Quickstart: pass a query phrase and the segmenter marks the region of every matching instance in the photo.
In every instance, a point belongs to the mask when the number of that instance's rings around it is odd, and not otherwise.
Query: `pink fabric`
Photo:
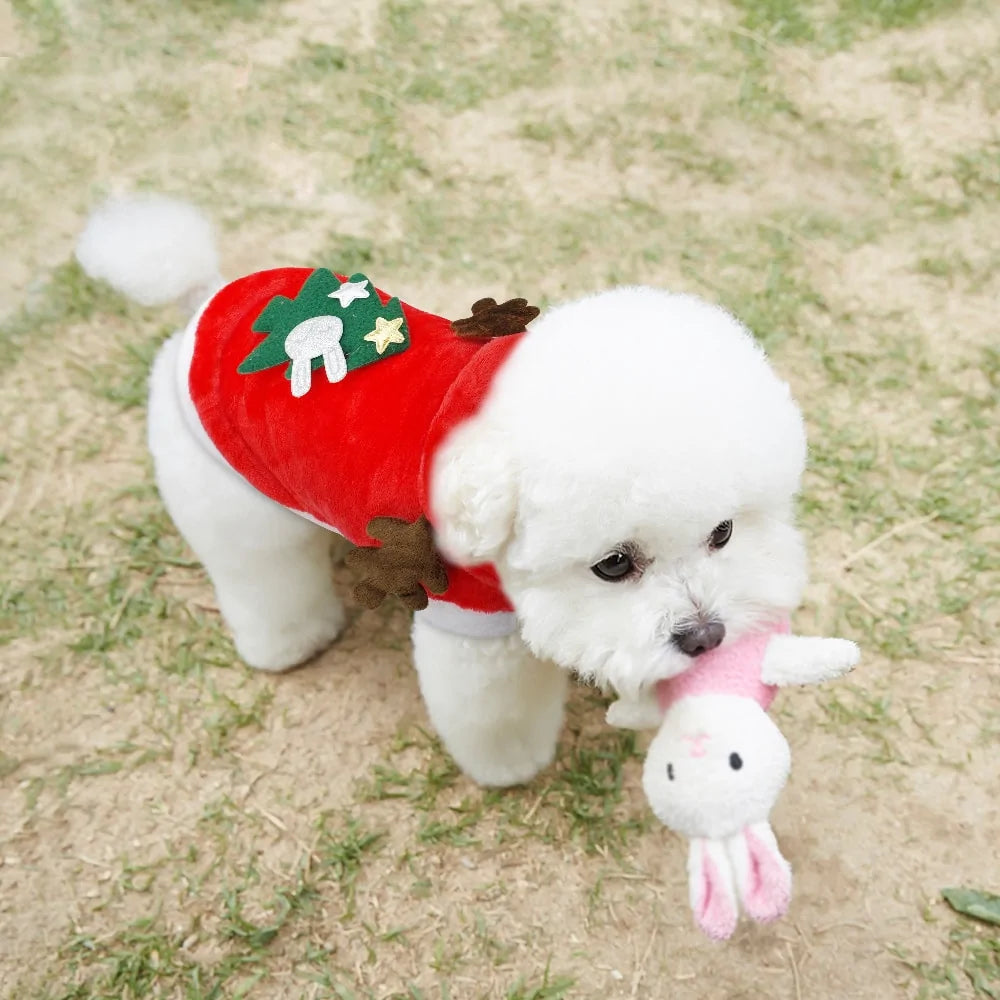
[[[730,644],[726,643],[697,657],[691,668],[676,676],[657,683],[657,695],[660,706],[664,712],[674,703],[684,697],[713,694],[728,694],[750,698],[758,703],[766,712],[775,697],[776,687],[764,684],[761,679],[762,663],[767,646],[774,635],[790,633],[790,625],[787,620],[779,623],[769,631],[748,634]]]
[[[787,912],[791,895],[791,881],[787,866],[783,865],[772,849],[755,835],[751,829],[746,828],[744,835],[749,855],[749,873],[743,901],[747,914],[757,922],[769,922],[782,916]]]
[[[732,935],[736,927],[738,916],[734,902],[718,869],[709,852],[707,845],[702,845],[702,881],[700,891],[700,898],[695,916],[699,927],[713,940],[725,940]]]

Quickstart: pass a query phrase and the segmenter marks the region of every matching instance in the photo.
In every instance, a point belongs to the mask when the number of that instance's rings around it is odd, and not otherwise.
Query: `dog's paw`
[[[500,747],[494,747],[489,753],[479,754],[467,745],[454,754],[456,761],[467,776],[481,786],[501,788],[528,783],[554,760],[557,744],[557,734],[548,731],[532,734],[534,738],[525,739],[513,736]]]
[[[314,615],[303,621],[284,625],[279,629],[245,627],[234,635],[237,652],[248,665],[256,669],[271,672],[282,672],[302,664],[324,650],[338,637],[344,626],[346,618],[343,608],[337,603],[325,608],[322,613]]]
[[[506,706],[507,710],[491,717],[487,707],[478,715],[479,725],[470,725],[468,715],[464,724],[453,729],[440,729],[444,742],[465,774],[478,784],[487,787],[507,787],[528,783],[554,760],[562,720],[566,676],[554,667],[548,682],[523,693],[527,696],[519,703]]]
[[[638,730],[655,729],[662,723],[663,713],[654,698],[644,698],[638,699],[620,698],[609,705],[606,711],[606,722],[613,727]]]
[[[418,614],[413,630],[414,654],[421,690],[432,724],[461,770],[472,780],[485,787],[508,787],[529,781],[554,760],[569,675],[551,662],[536,660],[517,635],[473,639],[438,629]]]

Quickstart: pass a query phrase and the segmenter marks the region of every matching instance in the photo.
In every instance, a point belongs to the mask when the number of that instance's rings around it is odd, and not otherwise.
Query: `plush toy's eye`
[[[729,765],[734,770],[740,770],[743,765],[743,761],[739,754],[734,752],[729,755]]]
[[[730,540],[732,533],[733,524],[731,520],[727,520],[722,522],[714,528],[709,537],[708,541],[709,549],[716,550],[723,548]]]
[[[668,763],[666,769],[668,780],[673,781],[674,779],[674,772],[673,768],[672,763]]]
[[[634,559],[627,552],[616,550],[605,557],[591,567],[592,572],[601,579],[605,581],[615,582],[627,578],[635,569]]]

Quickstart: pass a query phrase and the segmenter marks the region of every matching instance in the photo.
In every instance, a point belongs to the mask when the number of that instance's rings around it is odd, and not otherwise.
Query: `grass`
[[[85,366],[79,364],[75,366],[85,386],[100,397],[124,410],[144,406],[148,395],[148,376],[155,356],[161,344],[173,330],[168,328],[159,332],[152,338],[138,344],[126,340],[112,348],[112,356],[109,360]]]
[[[243,869],[239,883],[221,888],[213,935],[220,948],[211,959],[199,958],[195,946],[204,931],[198,919],[178,931],[171,931],[159,915],[142,918],[98,939],[85,934],[75,936],[64,948],[70,984],[43,989],[38,996],[61,1000],[76,998],[148,997],[168,995],[180,989],[185,997],[243,996],[270,980],[268,965],[271,953],[301,925],[309,926],[327,887],[338,886],[345,900],[344,920],[351,918],[354,887],[365,862],[377,849],[384,834],[365,828],[357,818],[324,816],[319,819],[317,846],[262,903],[252,898],[262,877],[252,864]],[[327,956],[311,949],[305,958],[312,963]],[[147,892],[153,887],[149,881],[140,887],[130,886],[131,891]]]
[[[573,979],[563,976],[557,976],[550,979],[549,971],[546,967],[541,983],[533,986],[527,984],[520,980],[506,993],[506,1000],[558,1000],[573,995],[569,992],[575,984]]]
[[[220,995],[221,989],[241,971],[255,972],[254,964],[243,955],[235,955],[206,968],[195,962],[184,952],[183,941],[169,934],[153,919],[141,919],[107,940],[97,941],[85,935],[71,942],[68,949],[71,970],[79,980],[68,988],[40,994],[48,1000],[108,1000],[122,996],[141,997],[152,996],[175,984],[185,988],[188,996],[199,1000]],[[97,967],[92,976],[80,974],[91,966]]]
[[[384,837],[384,833],[368,831],[356,819],[349,819],[341,830],[330,830],[330,818],[324,814],[318,824],[319,836],[316,851],[320,865],[338,885],[348,905],[348,915],[350,915],[354,897],[355,885],[364,855],[375,847]]]
[[[534,9],[526,5],[502,4],[496,11],[474,18],[436,11],[431,5],[412,1],[387,4],[385,49],[404,54],[404,61],[394,57],[390,62],[377,50],[370,63],[358,65],[360,71],[376,78],[387,69],[400,75],[399,92],[404,99],[438,104],[453,113],[481,106],[485,101],[526,86],[529,80],[533,85],[544,84],[558,65],[559,32],[552,13],[544,4]],[[445,54],[464,47],[471,56],[460,61],[448,59]]]
[[[406,771],[393,766],[392,760],[375,765],[370,779],[360,784],[359,792],[364,802],[404,800],[420,815],[417,842],[444,848],[484,847],[491,843],[502,844],[529,836],[545,843],[577,842],[589,853],[603,852],[618,856],[632,838],[650,827],[647,819],[630,813],[622,799],[627,766],[641,761],[634,733],[623,731],[584,732],[571,726],[555,763],[528,790],[478,791],[471,795],[456,795],[456,788],[461,782],[461,774],[435,738],[421,730],[397,736],[393,749],[399,754],[419,746],[426,754],[419,767]]]
[[[92,280],[85,275],[74,259],[54,268],[46,282],[30,293],[27,301],[11,315],[0,320],[0,362],[8,366],[16,360],[29,341],[49,336],[74,324],[87,321],[97,313],[123,316],[136,314],[104,284]]]
[[[918,1000],[949,1000],[960,997],[970,997],[976,1000],[996,1000],[1000,995],[1000,938],[988,928],[965,919],[959,919],[948,931],[941,957],[933,960],[919,960],[912,957],[904,950],[897,953],[897,957],[911,972],[920,985],[915,995]]]
[[[843,684],[817,695],[817,700],[824,716],[822,724],[837,732],[863,736],[872,747],[866,758],[877,765],[902,761],[900,750],[900,724],[894,714],[891,699],[885,695],[877,695],[854,684]]]
[[[839,0],[833,5],[806,0],[736,0],[735,4],[743,13],[743,23],[748,30],[771,41],[787,44],[819,44],[826,48],[845,48],[875,31],[911,29],[932,19],[954,13],[961,8],[964,0]]]
[[[813,448],[801,514],[817,567],[803,619],[860,641],[865,661],[851,681],[782,700],[781,725],[797,735],[795,773],[818,823],[857,819],[838,846],[844,869],[817,874],[808,837],[797,843],[795,922],[809,937],[810,961],[793,969],[777,947],[768,970],[813,997],[861,995],[850,977],[887,935],[901,964],[864,966],[864,988],[888,997],[998,997],[996,934],[956,917],[916,929],[924,905],[912,873],[955,864],[996,839],[977,796],[993,777],[1000,572],[992,514],[999,489],[995,434],[1000,358],[995,343],[997,144],[974,123],[997,112],[990,8],[973,0],[735,0],[692,15],[629,0],[616,7],[506,2],[495,7],[400,0],[317,19],[300,4],[116,2],[80,11],[43,0],[15,0],[16,55],[0,66],[0,232],[12,255],[14,291],[0,313],[0,518],[4,532],[0,601],[0,808],[12,832],[0,865],[0,906],[17,913],[0,964],[19,998],[115,997],[556,998],[666,994],[676,980],[692,997],[744,994],[771,932],[750,930],[735,948],[705,952],[686,936],[682,850],[656,827],[638,791],[643,741],[602,727],[602,699],[577,692],[555,763],[526,788],[485,792],[467,782],[423,723],[402,614],[359,617],[324,662],[282,679],[250,674],[238,662],[203,574],[172,528],[151,484],[142,427],[146,372],[172,317],[129,305],[80,273],[69,246],[85,211],[114,184],[193,196],[217,219],[229,270],[314,261],[382,276],[427,308],[463,314],[478,295],[524,295],[542,305],[616,282],[647,283],[703,294],[731,308],[754,329],[804,404]],[[833,759],[853,776],[861,763],[863,818],[821,787]],[[883,898],[891,929],[854,947],[850,927],[867,920],[859,898]],[[955,130],[910,144],[905,126],[930,110]],[[967,830],[960,858],[940,830]],[[895,856],[876,869],[869,860],[888,844]]]

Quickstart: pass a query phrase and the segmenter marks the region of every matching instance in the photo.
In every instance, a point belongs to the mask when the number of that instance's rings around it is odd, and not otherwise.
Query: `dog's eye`
[[[602,580],[615,582],[627,578],[635,569],[635,562],[631,555],[625,552],[616,550],[605,557],[591,567],[592,572]]]
[[[722,522],[714,528],[708,540],[709,549],[718,550],[725,546],[731,538],[733,525],[731,520],[727,520]]]
[[[741,757],[738,753],[734,752],[729,755],[729,765],[734,770],[740,770],[743,765],[743,761]]]

